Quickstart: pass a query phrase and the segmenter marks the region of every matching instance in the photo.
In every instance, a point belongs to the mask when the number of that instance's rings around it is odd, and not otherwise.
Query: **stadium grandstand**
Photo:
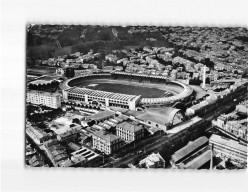
[[[97,101],[99,105],[105,106],[109,106],[118,107],[134,110],[139,106],[146,107],[153,107],[165,105],[168,106],[173,104],[179,101],[184,101],[188,99],[193,93],[193,89],[185,84],[175,81],[170,81],[167,77],[161,76],[141,74],[135,74],[123,72],[114,72],[110,73],[104,73],[90,74],[72,78],[68,80],[61,85],[63,92],[63,99],[69,101],[80,101],[85,103],[89,103],[93,101]],[[110,92],[106,91],[91,89],[87,88],[87,86],[83,87],[78,87],[82,82],[88,79],[123,79],[127,78],[132,82],[144,82],[155,83],[155,85],[165,87],[167,91],[163,92],[163,94],[158,97],[142,97],[141,95],[137,95],[125,94],[125,90],[121,93]],[[132,87],[130,84],[128,87]]]

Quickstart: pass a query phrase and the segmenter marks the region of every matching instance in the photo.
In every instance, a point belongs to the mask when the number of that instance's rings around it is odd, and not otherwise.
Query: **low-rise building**
[[[101,159],[101,156],[99,155],[95,152],[83,146],[82,147],[75,151],[71,153],[71,160],[73,164],[73,166],[80,166],[84,167],[88,166],[92,166],[94,163],[95,162]]]
[[[35,155],[28,161],[30,166],[33,167],[43,167],[45,165],[43,157],[39,155]]]
[[[93,73],[93,69],[84,69],[82,70],[75,70],[74,69],[75,73],[76,78],[78,76],[92,74]]]
[[[126,122],[122,122],[124,123],[121,123],[116,126],[117,136],[118,136],[122,139],[126,141],[133,141],[141,139],[144,137],[144,128],[141,126],[136,125]]]
[[[36,127],[34,127],[30,124],[32,123],[27,122],[26,127],[26,133],[35,143],[39,145],[48,140],[51,138],[50,135],[44,132],[40,129]]]
[[[118,59],[117,56],[116,56],[113,54],[109,54],[105,56],[105,60],[109,60],[108,61],[116,63]]]
[[[112,72],[114,70],[114,66],[104,66],[102,70],[104,72]]]
[[[180,166],[180,162],[181,163],[185,160],[190,156],[197,152],[198,151],[202,149],[208,145],[208,141],[207,137],[204,136],[190,142],[185,146],[177,151],[172,155],[171,162],[174,168]]]
[[[206,167],[210,168],[210,163],[209,163],[213,157],[212,151],[208,149],[208,146],[207,146],[201,150],[200,151],[195,153],[195,154],[191,156],[182,163],[180,163],[178,168],[181,169],[192,169],[196,170],[197,169],[201,169],[202,166],[203,168],[207,164],[209,165]]]
[[[139,167],[144,168],[164,168],[165,166],[165,161],[162,156],[158,153],[151,153],[153,154],[149,155],[145,158],[139,162]]]
[[[241,114],[244,115],[248,116],[248,101],[245,101],[245,103],[242,103],[236,106],[236,111]]]
[[[93,148],[105,153],[106,154],[108,155],[111,154],[116,151],[120,149],[121,145],[121,139],[117,136],[113,134],[105,132],[106,131],[96,131],[98,132],[94,132],[93,137]]]
[[[246,163],[247,165],[247,144],[244,144],[225,137],[218,136],[220,135],[213,134],[210,138],[209,140],[209,144],[214,152],[221,157],[226,159],[230,158],[232,160],[237,161],[241,163]]]
[[[115,113],[114,112],[109,110],[104,110],[106,111],[101,111],[91,116],[90,116],[86,118],[90,121],[94,121],[94,123],[99,124],[97,123],[104,122],[106,120],[107,120],[115,116]]]
[[[79,131],[75,129],[71,129],[71,130],[58,135],[57,134],[57,139],[60,141],[67,141],[76,140],[79,136],[80,131],[79,133]]]
[[[58,167],[67,167],[72,165],[72,160],[71,162],[70,157],[67,152],[65,147],[61,145],[59,141],[54,139],[55,140],[50,139],[44,143],[44,149],[47,155],[51,162],[52,162],[53,166]]]
[[[225,132],[229,133],[229,135],[233,135],[234,137],[242,139],[244,141],[248,142],[247,137],[248,132],[247,127],[247,119],[239,120],[230,120],[228,117],[228,115],[222,115],[218,117],[217,120],[212,120],[212,125],[217,128]],[[236,116],[235,114],[234,116]]]

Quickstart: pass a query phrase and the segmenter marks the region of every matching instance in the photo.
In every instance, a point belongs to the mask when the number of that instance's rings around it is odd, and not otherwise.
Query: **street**
[[[140,147],[136,147],[132,150],[131,154],[129,153],[123,157],[121,158],[116,159],[102,166],[103,167],[117,167],[121,165],[122,164],[127,164],[132,162],[134,158],[139,158],[139,159],[143,156],[145,157],[153,152],[157,152],[161,149],[162,145],[169,141],[172,142],[175,140],[172,137],[170,140],[170,135],[174,135],[170,134],[162,137],[160,137],[155,141],[153,142]],[[196,117],[193,119],[189,120],[189,122],[183,123],[181,127],[180,126],[180,125],[168,131],[168,132],[172,133],[172,131],[175,135],[179,133],[184,130],[188,129],[188,131],[191,134],[195,132],[190,130],[192,128],[196,129],[199,128],[202,130],[206,131],[207,130],[211,127],[211,123],[209,123],[209,126],[206,126],[202,127],[202,125],[205,121],[209,121],[209,122],[214,118],[225,112],[227,110],[236,105],[239,100],[240,102],[242,98],[241,96],[239,99],[238,97],[238,101],[232,101],[228,104],[228,107],[226,104],[222,106],[218,105],[218,110],[214,110],[211,112],[205,115],[204,118]],[[141,154],[137,154],[140,150],[144,150],[145,147],[145,152]]]

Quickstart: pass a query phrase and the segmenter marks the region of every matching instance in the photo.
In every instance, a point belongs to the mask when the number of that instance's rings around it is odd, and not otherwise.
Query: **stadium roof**
[[[174,102],[180,100],[189,96],[193,93],[193,89],[181,83],[174,81],[172,82],[175,84],[177,84],[183,87],[185,89],[182,92],[176,95],[167,97],[157,98],[142,98],[141,103],[144,104],[154,104],[169,103]]]
[[[155,75],[150,75],[134,73],[118,72],[119,71],[111,73],[114,74],[130,75],[134,76],[151,78],[162,79],[168,81],[172,83],[180,86],[184,88],[184,90],[179,94],[170,97],[154,98],[142,98],[141,101],[142,104],[157,104],[172,103],[181,99],[185,98],[189,96],[193,93],[193,89],[190,87],[180,82],[174,81],[170,81],[167,77]],[[92,96],[106,98],[123,101],[131,101],[135,98],[138,98],[139,96],[123,94],[119,93],[115,93],[103,91],[77,87],[69,87],[68,83],[72,80],[79,78],[87,77],[89,76],[81,76],[71,79],[67,80],[66,82],[62,84],[62,88],[70,93],[85,94]],[[111,75],[109,74],[96,74],[99,75]]]
[[[40,79],[30,82],[28,83],[30,84],[37,85],[41,84],[39,85],[48,84],[49,84],[53,82],[55,80],[47,80]]]
[[[208,141],[207,137],[203,136],[204,137],[201,137],[192,142],[190,142],[184,147],[177,151],[172,155],[172,159],[175,163],[177,162],[195,150],[201,146],[208,142]]]
[[[130,95],[118,93],[108,92],[104,91],[96,90],[85,88],[75,87],[71,87],[73,88],[66,89],[64,89],[70,93],[83,94],[85,94],[89,96],[99,97],[103,98],[107,98],[116,100],[125,101],[131,101],[133,99],[139,97],[135,95]]]
[[[153,108],[143,111],[145,112],[137,111],[133,111],[129,112],[130,114],[134,116],[138,119],[145,121],[149,120],[159,124],[164,125],[172,123],[175,115],[177,115],[175,114],[181,110],[179,109],[178,109],[170,107],[166,107],[162,108]]]

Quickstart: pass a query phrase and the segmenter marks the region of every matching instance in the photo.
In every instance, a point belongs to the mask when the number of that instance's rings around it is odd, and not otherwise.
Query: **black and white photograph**
[[[151,26],[63,25],[29,24],[27,28],[26,89],[26,159],[27,166],[38,167],[85,167],[147,169],[157,168],[164,169],[247,169],[247,125],[248,97],[247,93],[248,79],[248,29],[243,27],[225,27]]]
[[[248,1],[243,0],[72,0],[1,0],[1,64],[0,68],[1,76],[1,121],[1,191],[8,192],[107,192],[141,192],[209,192],[216,191],[235,192],[248,190],[248,47]]]

